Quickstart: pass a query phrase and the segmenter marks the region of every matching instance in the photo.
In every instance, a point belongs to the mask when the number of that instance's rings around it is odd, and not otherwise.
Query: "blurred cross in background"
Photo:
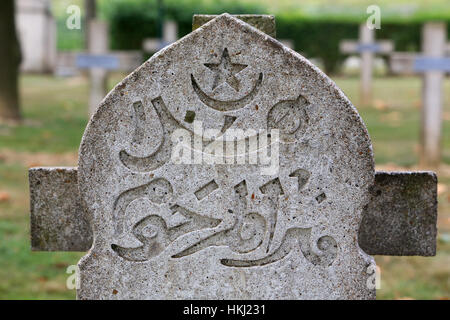
[[[85,0],[85,47],[89,52],[90,47],[90,43],[89,39],[90,35],[90,22],[97,18],[97,7],[96,0]]]
[[[158,9],[158,13],[156,26],[157,32],[157,38],[147,38],[143,39],[142,48],[144,52],[149,53],[155,53],[170,44],[178,40],[178,27],[177,22],[173,20],[169,20],[165,18],[165,12],[164,5],[162,0],[158,0],[157,3]]]
[[[366,22],[359,25],[359,41],[343,40],[340,44],[340,51],[343,53],[360,53],[361,57],[360,70],[360,104],[363,106],[370,104],[372,101],[372,75],[374,54],[386,54],[392,52],[394,46],[391,40],[387,40],[375,41],[375,30],[367,27]]]

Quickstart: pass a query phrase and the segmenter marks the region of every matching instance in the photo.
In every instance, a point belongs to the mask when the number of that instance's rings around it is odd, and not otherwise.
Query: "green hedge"
[[[287,12],[276,15],[277,29],[277,37],[294,40],[295,50],[300,52],[309,58],[313,57],[322,59],[326,73],[336,72],[340,62],[346,57],[339,52],[339,42],[343,39],[357,39],[359,22],[354,19],[312,19],[311,17],[298,12]],[[104,13],[110,24],[111,40],[112,49],[126,50],[131,49],[140,49],[144,38],[157,37],[157,25],[158,9],[154,0],[113,0],[102,6]],[[261,5],[239,1],[235,1],[223,3],[217,1],[199,0],[165,0],[164,17],[177,20],[179,29],[179,37],[191,32],[192,15],[196,13],[215,14],[226,12],[233,14],[242,13],[267,13],[266,9]],[[393,19],[389,19],[387,24],[382,22],[382,28],[377,33],[377,39],[390,39],[394,41],[396,51],[420,51],[420,36],[421,26],[420,22],[399,20],[396,24]]]
[[[346,56],[339,52],[339,44],[342,39],[358,39],[359,22],[339,22],[313,21],[290,15],[281,15],[276,17],[277,25],[277,38],[288,38],[294,40],[295,50],[302,53],[307,57],[314,57],[319,58],[323,61],[325,72],[330,73],[335,72],[342,61]],[[420,51],[420,42],[421,24],[412,22],[405,24],[382,24],[382,28],[376,31],[376,37],[379,39],[389,39],[393,41],[395,46],[396,51]]]
[[[105,8],[106,16],[110,24],[111,40],[111,45],[112,49],[140,49],[144,38],[153,38],[157,36],[158,24],[157,25],[158,9],[155,1],[147,0],[136,0],[132,1],[118,0],[109,2]],[[179,32],[179,37],[185,35],[192,31],[192,17],[194,13],[216,14],[217,12],[242,13],[264,13],[264,9],[258,5],[243,4],[237,1],[229,2],[223,4],[215,2],[195,0],[171,1],[166,0],[164,5],[163,12],[165,17],[177,21]]]

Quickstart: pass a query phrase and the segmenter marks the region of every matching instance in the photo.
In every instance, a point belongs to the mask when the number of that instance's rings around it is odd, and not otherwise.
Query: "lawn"
[[[29,76],[21,76],[21,96],[24,118],[23,124],[0,123],[0,299],[75,299],[75,292],[66,288],[66,267],[76,263],[83,253],[67,253],[31,252],[29,237],[29,195],[26,169],[31,166],[76,165],[78,148],[87,120],[87,102],[88,84],[84,78],[55,78],[48,76]],[[417,156],[420,114],[420,99],[421,85],[420,78],[377,78],[374,82],[374,103],[369,106],[358,106],[358,78],[334,78],[336,82],[356,105],[367,126],[373,142],[378,169],[397,170],[417,169]],[[443,165],[438,169],[439,185],[439,235],[437,256],[432,258],[416,257],[375,257],[381,269],[381,286],[377,294],[379,299],[449,299],[450,293],[450,78],[445,83],[444,135],[443,144]],[[110,78],[110,88],[124,76],[116,74]]]

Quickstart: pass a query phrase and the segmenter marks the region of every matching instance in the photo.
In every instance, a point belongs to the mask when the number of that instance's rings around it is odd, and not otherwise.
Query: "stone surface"
[[[77,175],[77,168],[31,168],[29,172],[30,196],[31,222],[31,246],[33,251],[87,251],[90,247],[92,243],[92,232],[78,192]]]
[[[359,243],[362,249],[374,255],[411,255],[432,256],[436,255],[437,215],[437,176],[431,172],[398,173],[394,172],[377,172],[375,179],[375,184],[370,190],[371,200],[364,213],[359,233]]]
[[[78,175],[80,192],[93,224],[94,246],[79,263],[81,284],[77,298],[87,299],[373,299],[376,291],[366,285],[371,275],[367,268],[375,261],[358,247],[357,236],[363,208],[369,200],[368,187],[373,184],[374,172],[372,148],[365,126],[352,104],[327,76],[297,53],[282,46],[279,42],[238,19],[225,13],[159,52],[114,88],[101,103],[88,125],[81,144]],[[276,130],[259,134],[258,141],[270,140],[270,163],[245,164],[227,163],[232,157],[226,152],[226,164],[179,164],[170,154],[179,147],[180,129],[196,141],[186,144],[184,151],[204,156],[214,142],[210,136],[222,136],[225,141],[235,140],[227,134],[231,129]],[[202,138],[197,127],[201,121],[202,128],[217,130]],[[266,148],[249,152],[261,158]],[[250,134],[249,143],[255,139],[255,134]]]
[[[276,39],[276,29],[275,16],[271,15],[242,14],[240,15],[233,15],[233,17],[237,18],[252,26],[270,36]],[[217,17],[217,15],[213,15],[195,14],[193,17],[193,24],[192,30],[195,30],[206,23]]]

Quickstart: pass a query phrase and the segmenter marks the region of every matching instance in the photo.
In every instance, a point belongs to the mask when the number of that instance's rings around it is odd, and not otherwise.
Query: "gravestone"
[[[347,54],[360,53],[361,57],[361,63],[360,70],[361,68],[360,91],[360,102],[362,105],[366,105],[370,103],[372,98],[372,80],[373,58],[373,54],[385,54],[391,52],[393,49],[393,41],[385,40],[374,41],[375,35],[374,29],[369,29],[365,23],[362,23],[359,28],[359,42],[348,40],[343,40],[340,44],[340,51]]]
[[[409,75],[414,75],[418,72],[414,68],[414,64],[418,54],[413,52],[392,52],[389,56],[389,70],[394,74],[411,76]]]
[[[423,82],[422,95],[423,105],[422,109],[421,144],[420,160],[423,165],[439,166],[441,157],[442,121],[443,90],[444,70],[450,71],[450,58],[443,59],[447,40],[447,28],[446,23],[433,22],[424,24],[422,32],[422,43],[424,58],[416,60],[415,66],[415,70],[423,72]]]
[[[450,72],[450,57],[445,57],[447,37],[446,24],[441,22],[430,22],[424,24],[422,30],[422,54],[406,53],[396,53],[392,55],[390,64],[393,72],[403,74],[422,74],[422,104],[420,161],[422,165],[435,167],[440,164],[441,156],[442,123],[443,87],[443,82],[445,74]]]
[[[414,216],[420,217],[425,209],[428,216],[419,227],[404,223],[402,242],[414,237],[424,246],[410,248],[401,254],[434,255],[436,230],[436,179],[433,173],[416,173],[412,182],[408,174],[386,175],[379,190],[373,191],[376,185],[372,147],[366,128],[353,105],[328,77],[304,58],[268,35],[235,17],[223,14],[202,25],[195,25],[198,29],[160,51],[115,87],[100,104],[88,125],[81,143],[78,168],[30,168],[32,244],[34,250],[52,250],[91,249],[79,263],[80,287],[77,292],[78,299],[374,299],[374,259],[361,249],[357,239],[369,234],[378,237],[374,225],[383,230],[383,214],[391,215],[391,224],[406,218],[402,210],[416,206],[411,200],[426,187],[428,191]],[[383,204],[385,188],[396,187],[386,195],[391,202],[394,196],[399,212],[371,212],[369,203]],[[383,254],[384,247],[369,240],[365,250]],[[399,239],[386,232],[380,241],[385,244]],[[262,24],[261,29],[274,30],[274,25]],[[398,246],[387,254],[398,254]],[[260,21],[274,21],[273,16]],[[86,223],[93,229],[89,234]],[[73,192],[75,185],[80,193]]]
[[[52,14],[51,9],[51,0],[16,0],[16,17],[18,34],[20,42],[22,58],[20,68],[21,72],[38,73],[49,73],[53,71],[55,67],[57,48],[57,28],[55,19]]]
[[[138,50],[128,50],[120,51],[115,50],[111,51],[108,51],[104,54],[93,54],[82,51],[62,51],[58,52],[56,65],[54,75],[59,76],[66,77],[79,75],[83,69],[89,69],[93,67],[98,67],[107,68],[107,70],[129,73],[131,72],[141,65],[143,61],[142,53]]]
[[[105,22],[97,20],[89,20],[88,52],[66,52],[58,54],[58,63],[56,73],[63,76],[72,75],[79,70],[87,70],[89,77],[89,115],[92,115],[107,92],[108,73],[111,71],[128,71],[133,70],[139,66],[142,62],[142,54],[138,51],[109,51],[109,41],[108,26]]]

